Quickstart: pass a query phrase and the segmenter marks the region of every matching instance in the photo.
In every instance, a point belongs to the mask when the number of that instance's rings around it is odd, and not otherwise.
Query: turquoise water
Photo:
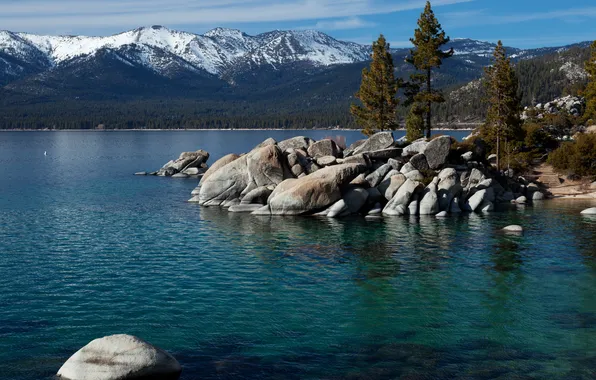
[[[587,379],[596,377],[596,218],[581,217],[578,211],[596,204],[589,201],[551,201],[524,208],[511,208],[488,216],[470,215],[440,220],[432,218],[400,218],[371,221],[359,219],[270,218],[231,214],[186,203],[197,180],[131,176],[134,171],[156,169],[182,151],[205,148],[216,158],[226,153],[246,151],[271,134],[278,139],[297,132],[56,132],[0,133],[0,379],[49,379],[72,353],[96,337],[117,333],[135,334],[171,352],[184,366],[183,379],[491,379],[496,378]],[[527,227],[524,236],[507,236],[496,231],[513,222]],[[308,132],[315,139],[334,133],[348,135],[349,142],[361,137],[356,133]]]

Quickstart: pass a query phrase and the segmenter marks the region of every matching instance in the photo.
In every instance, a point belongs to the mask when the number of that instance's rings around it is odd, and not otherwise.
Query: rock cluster
[[[180,364],[168,353],[136,337],[128,335],[114,335],[94,340],[78,351],[67,360],[57,373],[57,378],[67,380],[113,380],[146,379],[178,380],[182,370]]]
[[[499,181],[492,177],[492,166],[477,161],[477,152],[454,152],[451,137],[441,136],[429,141],[422,139],[404,147],[395,141],[391,132],[380,132],[343,150],[332,140],[315,141],[302,136],[279,142],[269,139],[246,154],[226,156],[216,162],[204,175],[191,200],[205,206],[218,206],[226,208],[231,212],[250,212],[256,215],[316,215],[336,218],[357,214],[372,217],[403,215],[442,215],[463,212],[489,212],[494,210],[496,204],[502,202],[524,203],[544,198],[544,193],[538,185],[527,183],[523,179],[503,178]]]
[[[209,153],[203,150],[199,150],[195,152],[185,152],[181,153],[178,159],[169,161],[160,169],[158,171],[149,173],[145,172],[140,172],[134,174],[136,175],[152,175],[177,178],[199,177],[205,174],[209,167],[208,167],[207,162],[209,158]]]
[[[529,110],[535,110],[537,119],[543,119],[547,114],[554,115],[564,112],[572,116],[578,117],[583,114],[585,107],[585,98],[568,95],[564,97],[555,99],[553,101],[542,104],[538,104],[534,107],[526,107],[522,115],[522,119],[529,119]]]

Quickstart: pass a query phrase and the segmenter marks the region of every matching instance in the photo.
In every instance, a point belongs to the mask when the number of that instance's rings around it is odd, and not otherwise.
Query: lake
[[[247,151],[270,135],[278,140],[302,134],[318,139],[343,134],[350,143],[362,137],[358,132],[332,131],[137,131],[133,132],[2,132],[0,141],[0,379],[50,379],[69,356],[94,338],[117,333],[134,334],[172,353],[184,367],[182,379],[531,379],[591,379],[596,372],[596,219],[579,215],[580,210],[596,206],[596,201],[548,201],[525,207],[518,206],[488,215],[464,215],[438,220],[432,217],[402,217],[379,220],[260,217],[228,213],[186,202],[198,180],[132,176],[133,172],[155,170],[184,151],[204,149],[211,153],[210,164],[226,153]],[[526,229],[524,236],[508,236],[497,231],[508,224],[522,224]],[[468,132],[455,133],[459,139]]]

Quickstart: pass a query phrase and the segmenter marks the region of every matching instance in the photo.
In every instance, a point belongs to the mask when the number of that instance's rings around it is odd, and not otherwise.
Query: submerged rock
[[[511,225],[504,228],[503,227],[503,231],[508,232],[514,232],[519,233],[524,231],[523,227],[519,225]]]
[[[596,215],[596,207],[592,208],[590,208],[582,211],[581,214],[584,215]]]
[[[71,356],[58,371],[57,378],[67,380],[107,380],[152,379],[175,380],[179,378],[182,370],[180,364],[168,353],[136,337],[128,335],[114,335],[94,340]]]

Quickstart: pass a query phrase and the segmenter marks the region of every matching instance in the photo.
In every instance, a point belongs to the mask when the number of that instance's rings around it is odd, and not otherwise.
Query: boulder
[[[524,231],[523,227],[518,225],[511,225],[504,228],[503,227],[503,231],[508,232],[520,233]]]
[[[391,147],[394,143],[394,138],[392,132],[380,132],[375,134],[370,137],[362,144],[353,150],[352,155],[356,155],[369,152],[373,152],[387,149]]]
[[[332,156],[324,156],[316,159],[317,164],[322,167],[327,166],[333,165],[337,163],[337,161],[336,157]]]
[[[527,198],[525,196],[521,196],[517,198],[516,198],[513,202],[517,204],[526,204],[527,202]]]
[[[460,205],[459,199],[458,197],[454,197],[451,203],[449,208],[449,212],[453,214],[457,214],[462,212]]]
[[[368,152],[365,154],[372,160],[380,160],[385,161],[390,159],[394,159],[401,156],[402,150],[401,148],[390,148],[386,149]]]
[[[271,195],[268,202],[270,207],[271,213],[275,215],[297,215],[313,213],[325,209],[342,198],[341,188],[349,183],[361,173],[367,170],[365,166],[357,164],[343,164],[341,165],[329,166],[307,176],[294,180],[287,185],[285,180],[278,187],[283,186],[283,190],[276,189]]]
[[[403,157],[412,156],[423,152],[428,144],[428,142],[424,139],[420,139],[413,142],[409,145],[404,148],[403,147],[402,155]]]
[[[418,190],[421,185],[419,182],[408,179],[398,190],[395,195],[388,203],[383,210],[383,214],[388,215],[403,215],[405,214],[413,194]]]
[[[411,171],[405,174],[406,178],[410,179],[414,181],[421,181],[425,178],[424,177],[418,170],[413,170],[415,171]]]
[[[294,177],[299,177],[300,175],[304,173],[304,168],[299,164],[295,164],[297,165],[292,166],[290,172],[291,170],[292,175],[296,176]]]
[[[182,370],[180,364],[168,353],[136,337],[128,335],[113,335],[94,340],[78,351],[67,360],[57,373],[58,379],[71,380],[108,380],[151,379],[176,380],[180,375]]]
[[[594,208],[589,208],[581,212],[582,215],[596,215],[596,207],[592,207]]]
[[[462,153],[461,157],[463,161],[468,162],[472,160],[473,158],[473,152],[467,152],[463,154]]]
[[[465,206],[466,211],[476,211],[485,200],[487,200],[487,194],[488,190],[487,189],[483,189],[478,191],[471,196],[466,203]]]
[[[307,137],[303,136],[298,136],[293,138],[281,141],[277,144],[281,151],[284,152],[290,149],[300,149],[306,152],[311,144],[315,141]]]
[[[271,138],[268,138],[256,146],[253,150],[272,145],[276,145],[277,143],[275,139]]]
[[[367,215],[371,216],[376,215],[378,216],[382,214],[382,208],[381,204],[377,203],[368,213]]]
[[[145,176],[149,173],[145,172],[137,172],[133,175],[138,176]]]
[[[215,162],[204,174],[200,182],[201,183],[202,183],[221,168],[230,163],[238,159],[241,156],[234,154],[228,154]]]
[[[439,179],[435,178],[427,187],[424,191],[420,202],[419,211],[420,215],[435,215],[440,211],[439,207],[438,190],[438,185]]]
[[[403,164],[401,161],[396,159],[390,158],[387,163],[391,165],[393,169],[398,171],[402,168]]]
[[[363,154],[356,154],[342,160],[338,160],[337,162],[343,164],[359,164],[369,166],[371,166],[371,163],[367,156]]]
[[[326,156],[330,156],[337,157],[341,152],[341,150],[333,140],[328,139],[324,139],[317,142],[313,143],[309,146],[307,151],[310,157],[312,157],[316,159],[322,157]]]
[[[189,175],[188,175],[184,173],[177,173],[171,176],[173,178],[189,178]]]
[[[367,175],[367,171],[363,173],[359,174],[355,179],[350,182],[351,185],[366,187],[370,186],[369,185],[368,181],[366,179]]]
[[[395,173],[388,178],[386,178],[379,184],[378,188],[381,193],[387,201],[391,200],[395,195],[401,186],[405,183],[407,179],[405,175],[393,171],[388,174]]]
[[[429,165],[427,161],[427,159],[425,155],[421,153],[415,155],[410,159],[409,163],[415,168],[420,171],[424,171],[429,169]]]
[[[242,193],[248,186],[250,181],[248,171],[248,163],[246,155],[229,163],[213,173],[205,179],[205,175],[201,182],[201,188],[199,196],[199,204],[205,206],[219,206],[228,201],[241,198]]]
[[[409,163],[407,163],[401,167],[400,172],[404,174],[406,174],[412,171],[416,170],[416,169],[412,164],[408,162]]]
[[[344,157],[348,157],[352,155],[355,150],[362,145],[367,141],[367,139],[363,139],[355,142],[345,149],[343,153]]]
[[[182,173],[191,176],[197,176],[200,174],[204,174],[206,171],[207,170],[203,168],[192,167],[190,168],[184,169]]]
[[[392,170],[392,166],[389,164],[384,164],[377,169],[366,177],[366,181],[368,182],[370,187],[375,187],[379,185],[384,179],[387,174]]]
[[[288,165],[290,168],[296,165],[297,165],[301,164],[300,159],[299,161],[298,154],[293,150],[292,149],[293,152],[287,154],[286,160],[287,160]]]
[[[441,171],[438,177],[440,181],[438,185],[439,207],[441,211],[449,211],[449,208],[454,197],[459,194],[462,190],[457,173],[454,169],[448,168]]]
[[[448,156],[450,151],[451,145],[451,138],[448,136],[440,136],[430,141],[423,151],[427,161],[429,168],[435,170],[445,165]]]
[[[442,211],[436,214],[437,219],[438,218],[446,218],[450,215],[446,212],[448,211]]]
[[[260,204],[261,206],[267,204],[268,197],[270,196],[273,191],[274,187],[270,185],[271,186],[262,186],[255,189],[249,192],[244,196],[242,197],[241,202],[243,204]]]
[[[341,199],[335,203],[328,209],[316,215],[322,216],[326,216],[329,218],[336,218],[349,215],[349,209],[344,199]]]
[[[540,191],[534,191],[532,195],[532,199],[533,201],[537,201],[544,200],[545,198],[545,194]]]
[[[374,204],[385,201],[384,196],[379,190],[378,188],[369,188],[367,190],[368,194],[367,204]]]
[[[488,201],[483,201],[483,203],[479,206],[479,210],[482,212],[490,212],[494,211],[494,205],[492,202]]]
[[[412,195],[412,198],[408,207],[407,213],[410,215],[416,216],[420,215],[420,194],[416,193]]]

